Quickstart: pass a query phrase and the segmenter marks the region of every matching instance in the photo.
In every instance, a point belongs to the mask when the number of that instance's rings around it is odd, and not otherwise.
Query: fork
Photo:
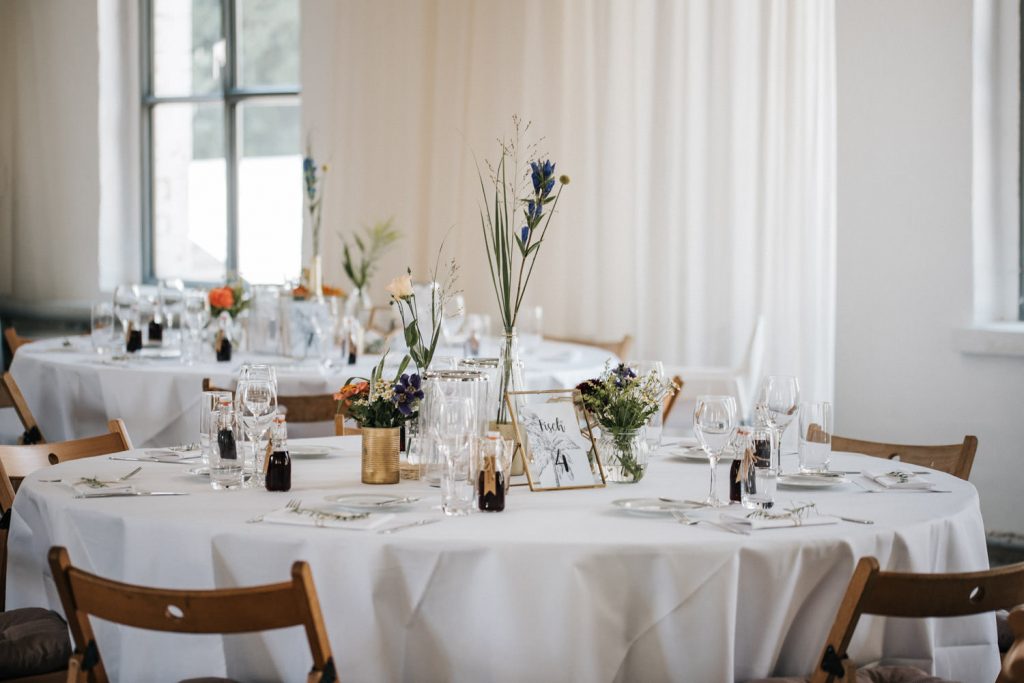
[[[125,481],[133,476],[142,470],[141,465],[130,472],[118,478],[118,481]]]
[[[750,532],[727,523],[704,519],[695,519],[688,516],[683,513],[673,510],[670,513],[678,522],[688,526],[692,526],[702,523],[708,524],[729,532],[741,535],[749,535]]]
[[[898,489],[871,488],[861,483],[854,478],[849,479],[866,493],[908,492],[935,493],[951,493],[951,490],[929,489],[907,489],[909,488]]]

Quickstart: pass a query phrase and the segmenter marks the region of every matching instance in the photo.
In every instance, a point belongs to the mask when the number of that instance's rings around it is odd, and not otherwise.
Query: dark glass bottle
[[[477,477],[478,508],[482,511],[490,511],[499,512],[505,509],[505,478],[500,450],[505,446],[496,432],[488,432],[484,445],[483,466]]]
[[[149,322],[148,329],[148,339],[150,344],[157,346],[162,345],[162,339],[163,325],[155,320]]]
[[[740,470],[742,461],[742,457],[735,457],[731,465],[729,477],[730,491],[729,499],[733,502],[742,502],[742,488],[740,478]]]
[[[233,415],[230,402],[224,401],[219,405],[217,420],[218,430],[217,441],[220,459],[237,460],[237,448],[234,433]]]
[[[128,335],[126,342],[126,351],[130,353],[136,352],[142,349],[143,345],[143,339],[141,330],[136,329],[132,326],[129,326]]]
[[[268,458],[265,482],[266,490],[271,491],[288,491],[291,487],[291,462],[287,446],[287,430],[284,416],[275,416],[271,440],[272,451]]]

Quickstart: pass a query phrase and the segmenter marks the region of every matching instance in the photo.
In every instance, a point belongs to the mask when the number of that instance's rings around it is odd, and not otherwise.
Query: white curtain
[[[834,353],[835,134],[834,2],[710,0],[573,0],[509,2],[478,0],[303,0],[303,122],[318,156],[332,161],[325,207],[327,279],[343,284],[339,244],[332,229],[348,232],[361,224],[392,214],[408,235],[401,249],[389,259],[375,284],[374,298],[383,303],[385,280],[409,263],[421,280],[443,236],[453,227],[451,240],[470,310],[496,312],[479,226],[479,191],[475,159],[494,159],[497,137],[509,133],[514,112],[529,122],[558,170],[571,176],[530,286],[529,302],[543,306],[547,333],[608,339],[634,334],[637,357],[659,357],[671,364],[731,365],[741,356],[758,313],[767,317],[766,371],[797,373],[808,397],[831,397]]]

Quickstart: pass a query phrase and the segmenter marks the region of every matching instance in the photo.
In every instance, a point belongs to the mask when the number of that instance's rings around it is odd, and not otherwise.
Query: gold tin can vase
[[[362,434],[361,481],[366,484],[394,484],[399,482],[400,476],[399,460],[400,442],[400,428],[373,428],[363,427]]]

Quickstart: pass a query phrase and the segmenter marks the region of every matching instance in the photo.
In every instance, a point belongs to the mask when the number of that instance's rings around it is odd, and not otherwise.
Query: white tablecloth
[[[643,482],[600,489],[536,493],[514,488],[504,513],[480,513],[386,535],[372,532],[245,523],[297,496],[310,505],[332,492],[367,490],[425,496],[400,521],[440,516],[438,491],[415,482],[377,488],[359,485],[358,437],[325,440],[341,450],[326,460],[295,460],[292,492],[274,494],[258,490],[216,492],[175,464],[147,464],[134,480],[141,489],[189,491],[191,496],[76,500],[65,485],[37,480],[126,474],[136,463],[99,458],[67,463],[33,475],[23,483],[12,512],[7,605],[60,605],[44,560],[51,544],[66,545],[74,564],[104,576],[135,583],[182,588],[234,587],[286,580],[293,560],[310,562],[341,678],[348,681],[730,681],[771,674],[809,674],[858,558],[872,554],[889,570],[932,572],[982,570],[988,566],[977,495],[972,485],[939,473],[932,478],[951,493],[866,493],[851,484],[833,491],[780,491],[779,500],[816,501],[822,513],[872,518],[874,526],[849,524],[768,530],[741,537],[708,526],[683,526],[666,517],[631,516],[611,506],[613,499],[637,496],[699,497],[706,491],[707,465],[665,458],[655,461]],[[203,674],[227,674],[242,680],[302,680],[311,662],[301,629],[239,637],[163,635],[100,624],[96,632],[101,650],[118,680],[173,680]],[[943,676],[967,682],[994,680],[998,662],[993,617],[983,615],[951,620],[862,620],[851,650],[859,662],[884,657],[908,661]],[[879,464],[866,456],[836,454],[838,469],[860,469]]]
[[[20,347],[11,370],[47,439],[54,441],[106,433],[108,420],[122,417],[136,446],[165,446],[193,442],[198,439],[198,411],[202,377],[210,377],[217,386],[233,386],[240,367],[245,360],[273,363],[277,368],[281,395],[321,394],[335,391],[351,376],[367,376],[380,357],[364,355],[356,365],[339,367],[329,372],[322,371],[317,361],[299,361],[283,358],[236,353],[230,363],[202,362],[187,367],[175,359],[140,358],[122,362],[98,357],[93,351],[88,338],[74,337],[69,348],[62,345],[62,339],[50,339]],[[544,341],[533,352],[523,354],[527,389],[538,390],[570,387],[601,372],[609,353],[598,348]],[[293,430],[297,436],[323,436],[333,434],[333,424],[324,423],[313,429]],[[389,358],[397,365],[401,356],[395,352]],[[447,351],[439,349],[438,357]]]

